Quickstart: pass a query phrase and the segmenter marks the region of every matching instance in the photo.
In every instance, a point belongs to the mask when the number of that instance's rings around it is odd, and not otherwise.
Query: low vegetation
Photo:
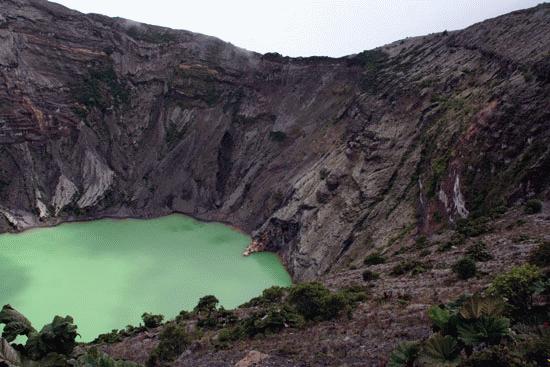
[[[540,213],[542,210],[542,202],[539,200],[533,199],[531,199],[527,201],[525,205],[524,210],[526,214],[533,214]]]
[[[481,293],[462,297],[452,303],[432,306],[427,313],[432,323],[433,335],[424,340],[404,342],[398,345],[389,357],[388,367],[427,366],[470,366],[474,367],[499,366],[547,366],[550,349],[550,329],[545,322],[550,308],[547,303],[534,305],[533,300],[538,294],[548,293],[550,289],[548,280],[537,267],[528,264],[513,268],[508,272],[497,276],[490,287]]]
[[[457,261],[452,267],[453,272],[457,275],[460,279],[465,280],[475,276],[477,271],[476,263],[472,258],[468,257],[464,257]]]
[[[322,321],[331,320],[346,315],[350,318],[351,312],[358,303],[366,299],[366,293],[362,287],[351,287],[335,292],[328,289],[320,283],[304,283],[285,288],[276,286],[264,290],[261,295],[252,299],[241,307],[247,311],[238,315],[235,310],[226,310],[220,306],[217,298],[212,295],[203,296],[192,311],[182,311],[175,319],[165,322],[163,315],[147,313],[142,314],[143,325],[127,327],[123,330],[114,330],[109,333],[103,334],[90,343],[91,347],[86,353],[76,356],[72,354],[76,345],[77,327],[70,316],[62,317],[56,316],[50,324],[44,326],[38,333],[25,317],[9,305],[4,306],[0,314],[0,323],[5,325],[0,344],[0,366],[33,367],[32,363],[37,362],[36,366],[57,367],[73,366],[82,367],[136,367],[136,364],[112,359],[95,348],[95,344],[120,342],[126,337],[151,329],[159,328],[158,343],[147,361],[148,367],[165,365],[180,356],[192,343],[205,337],[217,348],[224,348],[234,341],[251,338],[256,336],[276,333],[289,328],[299,328]],[[18,346],[10,344],[20,335],[27,336],[26,345]]]

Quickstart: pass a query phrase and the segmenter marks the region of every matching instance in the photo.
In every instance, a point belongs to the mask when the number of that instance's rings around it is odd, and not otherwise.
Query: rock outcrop
[[[150,217],[179,211],[202,219],[226,221],[254,234],[256,248],[278,252],[296,280],[312,279],[354,266],[368,251],[383,250],[402,236],[433,232],[466,216],[479,216],[496,207],[514,204],[534,196],[549,200],[550,168],[550,5],[544,4],[480,23],[464,30],[411,38],[345,58],[290,58],[275,54],[257,54],[207,36],[93,14],[85,15],[42,0],[0,0],[0,230],[6,231],[73,220],[112,216]]]

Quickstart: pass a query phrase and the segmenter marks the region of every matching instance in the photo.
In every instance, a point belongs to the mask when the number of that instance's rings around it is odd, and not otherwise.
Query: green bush
[[[420,344],[417,342],[406,341],[401,343],[395,348],[391,354],[388,362],[387,367],[408,367],[413,365],[417,357],[420,350]]]
[[[530,254],[529,260],[532,264],[544,267],[550,266],[550,240],[537,246]]]
[[[362,277],[365,282],[374,281],[378,279],[379,279],[380,274],[369,270],[365,270],[362,274]]]
[[[133,362],[121,361],[115,360],[106,354],[98,351],[97,348],[91,348],[83,355],[78,358],[75,363],[74,367],[139,367],[141,366]]]
[[[533,214],[540,213],[542,210],[542,202],[539,200],[533,199],[531,199],[526,202],[524,209],[525,214]]]
[[[423,267],[423,264],[415,260],[404,260],[406,261],[402,261],[394,266],[391,271],[390,274],[396,276],[402,275],[407,273],[413,270],[414,269],[420,270],[420,268],[425,270],[425,267]],[[417,271],[416,273],[423,272],[421,271]]]
[[[241,307],[253,307],[257,306],[264,305],[281,302],[287,291],[287,288],[277,286],[273,286],[264,290],[260,296],[252,298],[252,299],[240,306]]]
[[[491,260],[493,257],[488,251],[486,245],[481,241],[479,241],[469,247],[466,251],[466,255],[472,259],[476,261],[478,261],[482,262]]]
[[[458,364],[459,358],[460,348],[456,339],[448,335],[444,336],[436,334],[425,342],[419,354],[419,359],[422,365],[429,366],[450,366]]]
[[[145,327],[148,328],[154,328],[158,327],[163,324],[162,323],[164,319],[164,316],[159,314],[158,315],[147,313],[145,313],[141,316]]]
[[[277,142],[281,142],[285,140],[287,136],[284,132],[280,131],[270,131],[269,135],[270,139]]]
[[[215,310],[219,301],[215,296],[211,295],[207,295],[199,299],[199,303],[195,306],[194,311],[197,312],[209,312]]]
[[[458,232],[454,232],[450,239],[450,240],[438,246],[438,251],[440,252],[444,252],[449,250],[454,247],[458,247],[464,244],[466,239],[466,237],[462,234]]]
[[[291,288],[288,298],[288,302],[292,306],[307,320],[328,320],[335,317],[348,306],[347,298],[341,294],[333,294],[326,288],[321,283],[309,283],[299,284]]]
[[[31,359],[36,360],[40,359],[51,353],[54,353],[64,355],[69,355],[73,350],[76,345],[77,330],[77,326],[74,325],[72,317],[68,316],[65,317],[55,316],[52,323],[46,325],[37,333],[31,333],[29,336],[25,345],[25,352]]]
[[[540,270],[536,266],[525,264],[526,265],[517,266],[505,273],[497,276],[493,281],[488,291],[492,294],[505,298],[511,307],[511,312],[515,314],[526,314],[532,308],[533,300],[533,296],[540,291],[541,284],[544,278]]]
[[[147,366],[151,367],[163,365],[167,362],[170,362],[174,360],[183,353],[190,343],[192,339],[182,326],[172,323],[168,323],[159,335],[159,343],[155,349],[152,352],[147,362]]]
[[[488,224],[488,218],[484,217],[479,217],[475,218],[462,219],[458,220],[456,224],[456,230],[461,234],[467,237],[475,237],[490,231],[490,228]]]
[[[530,367],[530,366],[534,367],[537,365],[531,364],[525,360],[523,355],[517,349],[504,345],[495,345],[484,349],[475,351],[472,355],[460,363],[460,367]]]
[[[470,278],[476,275],[477,270],[476,265],[474,260],[468,257],[464,257],[456,262],[452,267],[452,271],[457,274],[460,279],[465,280]]]
[[[384,263],[386,260],[384,256],[382,256],[379,252],[375,252],[373,253],[368,255],[364,260],[364,264],[367,265],[375,265]]]

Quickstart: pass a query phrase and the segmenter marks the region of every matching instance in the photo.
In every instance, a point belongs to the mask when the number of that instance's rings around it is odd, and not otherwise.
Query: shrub
[[[142,313],[142,319],[145,327],[148,328],[155,328],[161,325],[163,321],[164,317],[164,316],[159,314],[157,315],[148,313],[144,313],[143,315]]]
[[[463,234],[456,232],[451,236],[451,237],[449,241],[442,244],[438,246],[438,251],[440,252],[444,252],[449,250],[454,247],[457,247],[465,243],[466,238]]]
[[[491,260],[493,257],[487,250],[486,244],[481,241],[479,241],[469,247],[466,252],[466,255],[476,261],[480,261],[482,262]]]
[[[281,330],[288,327],[296,328],[301,327],[304,323],[304,318],[292,307],[286,304],[281,306],[272,306],[267,309],[261,310],[238,322],[234,327],[222,329],[218,336],[218,340],[223,343],[230,341],[253,337],[259,334],[267,334],[279,332]]]
[[[199,303],[195,306],[194,311],[197,312],[209,312],[215,310],[219,301],[215,296],[211,295],[207,295],[199,299]]]
[[[155,366],[162,365],[166,362],[174,361],[178,356],[182,354],[190,343],[191,339],[183,327],[169,322],[163,329],[159,336],[159,343],[155,349],[152,352],[147,362],[147,366],[151,367]]]
[[[525,214],[533,214],[540,213],[542,210],[542,202],[539,200],[533,199],[531,199],[526,202],[524,209]]]
[[[378,252],[374,252],[366,257],[364,260],[364,264],[367,265],[375,265],[384,263],[387,260]]]
[[[379,274],[375,272],[369,270],[365,270],[362,274],[362,277],[365,282],[377,280],[379,278]]]
[[[457,274],[460,279],[465,280],[470,278],[476,275],[476,265],[474,260],[468,257],[464,257],[456,262],[452,267],[452,271]]]
[[[425,342],[423,347],[421,350],[419,358],[423,365],[432,366],[456,365],[458,363],[460,350],[458,343],[454,337],[448,335],[444,336],[436,334]]]
[[[113,359],[106,354],[98,351],[97,348],[91,348],[83,355],[79,357],[76,361],[75,367],[140,367],[136,363],[124,361],[118,361]]]
[[[526,361],[519,351],[504,345],[495,345],[485,349],[476,351],[459,365],[462,367],[506,367],[515,366],[519,367],[522,366],[527,367],[531,365],[525,363]]]
[[[511,307],[510,312],[517,314],[525,314],[531,309],[533,302],[533,295],[539,291],[543,278],[541,271],[535,266],[527,264],[520,266],[516,266],[506,273],[497,276],[493,281],[489,289],[490,294],[498,295],[505,298]]]
[[[284,132],[280,131],[270,131],[269,135],[270,139],[277,142],[281,142],[285,140],[287,136],[286,135]]]
[[[189,312],[185,310],[183,310],[176,316],[175,321],[179,323],[186,320],[190,319],[192,317],[192,313]]]
[[[537,246],[530,254],[529,261],[533,264],[543,267],[550,266],[550,242],[548,241]]]
[[[479,218],[465,219],[461,219],[457,221],[457,225],[456,230],[461,234],[467,237],[475,237],[485,233],[489,231],[490,229],[488,225],[488,218],[484,217],[477,217]]]
[[[72,317],[68,316],[65,317],[55,316],[52,323],[45,325],[40,332],[30,334],[25,345],[25,352],[31,359],[36,360],[42,358],[51,353],[55,353],[65,355],[69,355],[73,350],[76,345],[77,327],[73,322]]]
[[[390,367],[405,367],[412,366],[418,355],[420,348],[420,344],[417,342],[413,342],[407,341],[399,344],[393,351],[390,356],[387,366]]]
[[[292,288],[289,293],[288,300],[289,304],[295,308],[306,320],[328,320],[335,317],[348,306],[347,298],[342,294],[333,294],[326,288],[322,284],[314,282],[315,283],[306,283],[297,285]]]
[[[240,306],[241,308],[246,307],[252,307],[264,305],[281,302],[287,290],[287,288],[276,286],[271,287],[263,290],[261,295],[253,298],[246,302]]]
[[[393,267],[390,273],[392,275],[397,276],[405,274],[418,267],[422,267],[421,263],[415,260],[405,260],[407,261],[402,261]]]

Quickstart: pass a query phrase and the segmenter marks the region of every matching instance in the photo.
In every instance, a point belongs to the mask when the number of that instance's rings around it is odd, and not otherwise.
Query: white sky
[[[359,52],[404,38],[442,31],[460,29],[482,20],[512,11],[537,5],[543,0],[280,0],[273,1],[257,0],[157,0],[153,1],[133,0],[55,0],[68,7],[87,13],[91,12],[126,18],[146,23],[187,30],[218,37],[240,47],[259,52],[278,52],[284,55],[297,56],[323,55],[336,57]]]

